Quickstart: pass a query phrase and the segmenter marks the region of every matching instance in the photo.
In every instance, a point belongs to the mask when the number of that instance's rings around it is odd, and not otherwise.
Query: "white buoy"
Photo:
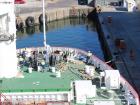
[[[95,68],[96,67],[90,66],[89,69],[89,74],[90,76],[94,76]]]
[[[33,68],[31,67],[29,67],[28,70],[29,73],[32,73]]]
[[[55,67],[52,67],[51,69],[54,74],[55,72]]]
[[[87,64],[85,67],[85,73],[89,74],[90,70],[89,71],[89,66]]]
[[[85,73],[91,76],[94,76],[95,68],[96,67],[86,65],[85,68]]]
[[[38,66],[38,72],[42,71],[41,70],[41,66]]]
[[[61,76],[61,72],[60,71],[56,71],[56,77],[60,78]]]

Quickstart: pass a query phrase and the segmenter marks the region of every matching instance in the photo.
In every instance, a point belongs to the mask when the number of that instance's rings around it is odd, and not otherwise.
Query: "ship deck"
[[[90,104],[94,104],[94,102],[102,102],[100,101],[110,102],[110,101],[114,103],[114,105],[127,105],[128,103],[126,100],[126,93],[125,93],[123,88],[112,90],[105,88],[105,86],[100,87],[100,74],[98,74],[102,71],[102,67],[98,67],[96,63],[94,64],[91,63],[90,65],[86,63],[84,58],[85,58],[87,53],[81,50],[75,49],[74,48],[76,56],[73,60],[67,61],[62,60],[56,63],[55,67],[56,71],[60,71],[61,73],[61,77],[56,77],[56,72],[54,73],[49,67],[47,63],[45,64],[43,70],[42,68],[40,72],[39,68],[38,71],[33,69],[29,74],[29,64],[28,66],[25,64],[31,63],[28,57],[26,55],[25,59],[22,54],[25,49],[20,49],[22,50],[18,50],[18,54],[19,65],[20,63],[20,58],[22,55],[24,59],[23,58],[22,62],[27,62],[20,65],[20,71],[24,76],[24,78],[9,78],[11,79],[2,78],[0,81],[0,89],[1,93],[7,94],[12,93],[10,94],[20,93],[19,96],[21,93],[25,93],[29,95],[32,91],[33,95],[34,93],[57,92],[70,92],[73,87],[72,82],[76,80],[92,80],[92,84],[97,86],[96,87],[96,97],[88,98],[86,99],[86,103]],[[44,50],[40,48],[38,49],[33,48],[26,50],[38,52],[40,53],[37,53],[38,63],[43,60],[45,56],[40,56],[39,54],[44,51]],[[94,71],[93,70],[94,75],[92,77],[88,74],[86,74],[85,67],[87,65],[93,67]],[[55,47],[51,50],[56,51],[59,49],[61,51],[71,50],[72,49],[60,48]],[[92,61],[97,60],[103,66],[104,63],[98,59],[94,56],[93,55]],[[75,104],[75,101],[70,103],[72,104],[70,105],[78,105],[80,104]],[[131,101],[135,101],[132,97]],[[110,69],[110,68],[106,66],[106,68]]]
[[[65,70],[61,73],[61,77],[59,78],[58,78],[54,75],[56,74],[49,71],[48,68],[45,68],[44,72],[40,72],[34,71],[32,73],[28,73],[28,68],[24,66],[21,70],[23,71],[24,77],[25,78],[19,78],[5,79],[1,79],[2,82],[0,87],[2,92],[41,92],[58,91],[68,91],[72,88],[70,87],[71,81],[78,80],[82,79],[81,78],[80,76],[75,73],[72,72],[71,69],[75,70],[75,72],[79,72],[77,70],[77,68],[83,69],[84,71],[84,65],[69,64],[65,64],[67,70]]]
[[[61,77],[59,78],[55,77],[55,73],[49,72],[47,67],[44,72],[33,71],[32,73],[28,73],[27,71],[27,67],[23,66],[22,70],[24,75],[24,78],[20,78],[4,79],[6,78],[1,79],[2,81],[0,89],[2,93],[7,93],[27,92],[57,92],[70,91],[71,89],[71,82],[75,80],[88,79],[90,78],[83,78],[83,76],[81,76],[79,71],[83,71],[85,66],[85,64],[83,63],[78,64],[72,63],[68,62],[70,63],[65,63],[64,66],[67,67],[61,74]],[[87,98],[87,103],[91,103],[91,104],[95,101],[111,101],[115,102],[116,105],[126,105],[121,103],[123,100],[125,104],[126,103],[124,95],[124,93],[123,93],[119,90],[112,91],[112,95],[110,96],[108,93],[109,90],[103,89],[102,89],[98,86],[99,84],[99,80],[95,80],[94,79],[98,77],[100,75],[96,72],[97,70],[95,72],[95,78],[93,79],[94,81],[93,84],[96,85],[97,89],[97,93],[96,97],[88,99]],[[74,105],[78,105],[73,102],[70,104]]]

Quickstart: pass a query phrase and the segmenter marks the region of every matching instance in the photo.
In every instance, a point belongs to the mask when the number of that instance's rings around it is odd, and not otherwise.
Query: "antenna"
[[[44,44],[44,48],[45,47],[47,46],[46,41],[46,26],[45,13],[46,12],[45,9],[45,0],[43,0],[42,4],[43,8],[43,29],[44,41],[43,40]]]

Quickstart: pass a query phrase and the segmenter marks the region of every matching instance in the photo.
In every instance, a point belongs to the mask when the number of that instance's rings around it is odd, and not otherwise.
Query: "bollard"
[[[112,23],[112,16],[108,16],[108,23]]]
[[[130,49],[130,59],[133,60],[135,59],[135,54],[133,49]]]

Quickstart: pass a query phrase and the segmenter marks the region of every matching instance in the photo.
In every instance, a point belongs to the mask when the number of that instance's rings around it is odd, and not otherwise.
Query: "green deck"
[[[70,65],[66,64],[70,67],[68,69],[61,73],[61,77],[59,78],[55,77],[55,73],[49,72],[51,71],[44,72],[40,72],[34,71],[30,74],[26,72],[24,72],[24,76],[26,77],[22,78],[18,78],[6,79],[1,79],[2,81],[1,85],[0,83],[0,88],[1,92],[43,92],[47,91],[45,92],[54,91],[68,91],[72,88],[70,87],[71,81],[75,80],[79,80],[81,79],[79,75],[75,75],[77,74],[70,71],[72,70],[69,69],[74,69],[78,72],[76,68],[78,67],[79,68],[84,69],[84,65],[68,64]],[[25,67],[21,70],[25,71],[28,69]],[[73,68],[74,66],[75,68]]]
[[[84,78],[80,75],[79,69],[80,71],[84,70],[85,64],[83,63],[81,64],[65,63],[65,66],[67,66],[67,69],[63,72],[61,73],[61,77],[59,78],[55,77],[55,73],[53,73],[49,71],[45,72],[41,72],[33,71],[31,74],[27,72],[27,67],[23,67],[22,70],[24,74],[25,77],[24,78],[20,78],[4,79],[6,78],[1,79],[2,81],[0,85],[0,88],[1,92],[5,93],[20,92],[55,92],[70,91],[71,89],[71,82],[75,80],[80,80]],[[111,99],[105,94],[103,96],[103,91],[105,90],[100,89],[97,85],[97,93],[96,97],[90,98],[92,99],[87,99],[87,103],[92,103],[93,101],[102,100],[107,100],[114,101],[116,105],[122,105],[122,103],[121,99],[124,99],[124,97],[121,91],[120,90],[116,91],[114,91],[113,96]],[[95,75],[96,76],[100,75],[96,72]],[[70,103],[73,105],[80,105],[78,104],[73,103],[75,104]],[[119,99],[121,98],[118,96],[123,96],[123,98]],[[96,86],[96,83],[95,84]]]

